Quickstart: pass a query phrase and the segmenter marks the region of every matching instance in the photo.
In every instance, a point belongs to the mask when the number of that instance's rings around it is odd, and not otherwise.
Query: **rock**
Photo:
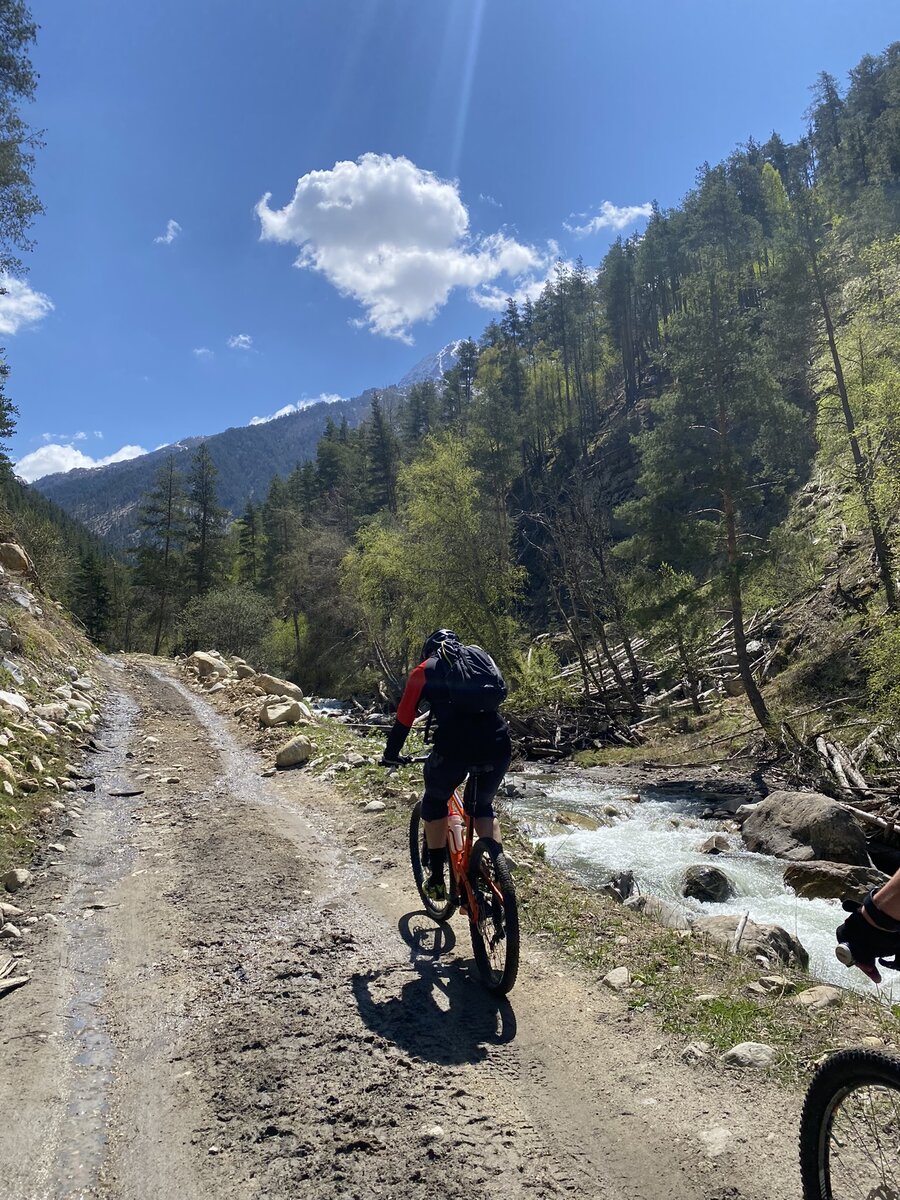
[[[25,777],[20,780],[18,785],[20,790],[25,793],[32,793],[39,790],[40,786],[39,782],[33,778],[29,777]]]
[[[625,906],[640,913],[666,928],[688,930],[693,927],[693,918],[684,910],[656,897],[644,895],[637,895],[625,900]]]
[[[733,1047],[724,1054],[724,1062],[729,1065],[759,1069],[763,1069],[774,1065],[777,1055],[775,1048],[769,1045],[755,1042],[744,1042]]]
[[[785,975],[769,975],[760,977],[758,983],[767,993],[771,993],[779,991],[786,992],[795,990],[795,983]]]
[[[41,759],[36,755],[34,755],[29,758],[28,763],[29,768],[37,774],[44,774],[44,767]]]
[[[3,885],[8,893],[14,893],[31,880],[31,875],[30,871],[24,868],[14,868],[7,871],[3,877]]]
[[[20,636],[14,631],[6,626],[0,629],[0,650],[11,652],[16,652],[22,650],[22,641]]]
[[[27,714],[30,709],[28,702],[24,697],[17,693],[9,692],[0,690],[0,706],[8,709],[23,715]]]
[[[88,676],[77,676],[72,682],[72,688],[82,691],[92,691],[94,686],[92,679]]]
[[[807,899],[841,899],[855,897],[861,899],[872,888],[878,888],[888,881],[888,876],[874,867],[858,866],[820,860],[792,864],[784,870],[784,883],[795,891],[797,895]]]
[[[259,674],[254,677],[255,685],[264,689],[266,694],[276,696],[287,697],[299,701],[304,700],[304,695],[302,691],[297,685],[267,674]]]
[[[16,775],[13,767],[9,760],[4,756],[0,754],[0,778],[10,781],[12,783],[16,783]]]
[[[558,824],[580,828],[589,831],[593,831],[599,829],[600,825],[595,819],[575,811],[563,810],[556,813],[555,819]]]
[[[642,799],[641,795],[637,793],[632,793],[628,794],[624,794],[616,798],[621,803],[640,803]]]
[[[682,1061],[691,1065],[695,1065],[704,1060],[709,1058],[712,1048],[710,1044],[704,1041],[690,1042],[681,1050],[680,1057]]]
[[[259,720],[262,725],[268,727],[286,723],[291,724],[304,719],[303,708],[299,702],[295,700],[286,701],[277,700],[264,703],[260,711]]]
[[[233,670],[239,679],[251,679],[256,677],[257,673],[254,668],[245,663],[238,663]]]
[[[64,704],[45,704],[34,707],[34,711],[37,716],[45,720],[57,723],[64,723],[69,712]]]
[[[622,816],[621,810],[613,805],[608,804],[603,806],[603,815],[613,818]]]
[[[23,915],[23,910],[13,904],[0,901],[0,924],[15,917]]]
[[[741,834],[749,850],[793,861],[827,860],[864,866],[870,865],[863,827],[853,815],[829,798],[818,793],[776,791],[754,807],[754,811],[743,820]]]
[[[723,834],[715,834],[705,840],[699,848],[699,851],[704,854],[715,855],[728,852],[730,848],[728,840]]]
[[[828,1008],[840,1005],[844,997],[842,990],[835,987],[824,985],[820,985],[805,989],[797,994],[791,1002],[795,1006],[804,1008],[813,1012],[818,1012]]]
[[[682,881],[682,895],[707,903],[722,903],[735,895],[735,890],[728,876],[717,867],[707,866],[691,866],[685,871]]]
[[[212,694],[226,690],[225,689],[225,684],[221,682],[217,682],[212,685],[208,690],[209,694]]]
[[[22,935],[18,927],[11,923],[6,923],[0,930],[0,939],[13,940],[21,939]]]
[[[620,967],[612,970],[604,977],[602,981],[604,985],[615,991],[622,991],[628,988],[632,982],[632,977],[628,967]]]
[[[619,903],[622,903],[631,898],[635,890],[636,884],[634,872],[629,869],[612,876],[602,885],[601,890]]]
[[[195,668],[202,679],[212,674],[225,675],[229,674],[230,669],[226,663],[215,654],[198,651],[188,657],[186,661],[188,666]]]
[[[354,768],[358,768],[366,765],[368,761],[365,756],[358,752],[354,752],[347,755],[345,759],[347,765]]]
[[[50,844],[48,848],[52,851],[59,853],[65,853],[66,849],[65,845],[58,842]]]
[[[364,805],[364,812],[373,813],[378,813],[384,811],[387,807],[384,801],[377,800],[372,800]]]
[[[742,953],[754,956],[758,955],[769,961],[775,960],[804,968],[808,967],[809,957],[802,943],[781,927],[773,924],[761,924],[748,920],[744,929],[739,947]],[[731,947],[741,918],[738,914],[696,918],[693,928],[695,934],[708,936],[714,941]]]
[[[282,768],[293,767],[307,762],[313,751],[313,745],[309,738],[302,735],[293,738],[282,747],[276,754],[276,766]]]
[[[0,564],[4,569],[13,573],[26,574],[32,569],[30,560],[24,549],[16,543],[5,542],[0,544]]]

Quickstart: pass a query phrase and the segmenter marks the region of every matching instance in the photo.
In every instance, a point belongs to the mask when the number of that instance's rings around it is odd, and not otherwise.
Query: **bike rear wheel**
[[[800,1163],[804,1200],[900,1200],[900,1059],[876,1051],[852,1050],[833,1055],[818,1069],[809,1088],[802,1113],[800,1136]]]
[[[500,845],[492,839],[480,838],[472,848],[469,870],[469,880],[478,903],[478,921],[469,918],[474,956],[479,973],[486,987],[496,994],[504,995],[512,989],[517,977],[520,944],[517,902],[510,868]]]
[[[410,855],[413,875],[420,898],[427,914],[440,924],[451,917],[456,907],[456,900],[448,889],[448,898],[445,904],[439,905],[425,893],[424,884],[428,874],[427,861],[428,848],[425,836],[424,823],[421,816],[421,801],[418,801],[412,811],[410,819],[409,836]]]

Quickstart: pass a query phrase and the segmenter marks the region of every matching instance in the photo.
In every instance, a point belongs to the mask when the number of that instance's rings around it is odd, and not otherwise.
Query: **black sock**
[[[429,848],[428,855],[428,863],[431,877],[436,879],[438,878],[442,879],[444,875],[444,868],[447,857],[447,851],[446,847],[442,847],[435,849]]]

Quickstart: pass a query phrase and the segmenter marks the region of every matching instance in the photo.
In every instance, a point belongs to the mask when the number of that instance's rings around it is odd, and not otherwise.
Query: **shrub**
[[[272,625],[271,603],[249,586],[242,584],[232,584],[209,592],[190,601],[184,608],[179,625],[181,643],[188,652],[198,649],[215,649],[222,653],[243,657],[251,661],[259,656],[261,647]]]

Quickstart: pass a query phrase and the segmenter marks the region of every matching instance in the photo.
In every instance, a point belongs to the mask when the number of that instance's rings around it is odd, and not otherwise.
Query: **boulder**
[[[758,804],[742,823],[741,834],[749,850],[797,862],[823,860],[868,866],[869,859],[863,827],[851,813],[829,798],[821,794],[789,791],[775,791]]]
[[[15,652],[21,650],[23,644],[20,636],[9,627],[2,627],[0,630],[0,648],[4,651]]]
[[[14,573],[27,574],[31,569],[31,562],[25,550],[18,543],[5,542],[0,544],[0,565],[6,570]]]
[[[828,1008],[840,1005],[844,997],[842,990],[832,986],[820,985],[805,989],[797,994],[792,1001],[793,1005],[804,1008],[812,1012],[818,1012]]]
[[[828,899],[861,898],[872,888],[878,888],[888,881],[888,876],[874,867],[860,866],[817,860],[808,862],[792,863],[784,869],[784,883],[795,891],[798,896],[808,899]]]
[[[308,737],[301,735],[291,739],[276,753],[276,766],[283,768],[293,767],[305,763],[310,757],[313,751],[313,745]]]
[[[724,1062],[729,1065],[762,1069],[772,1066],[776,1061],[777,1053],[774,1047],[766,1044],[751,1042],[744,1042],[733,1047],[724,1054]]]
[[[685,871],[682,881],[682,895],[704,902],[713,903],[721,903],[736,895],[729,877],[717,867],[707,866],[691,866]]]
[[[281,697],[287,697],[299,701],[304,699],[303,692],[297,685],[267,674],[259,674],[254,676],[255,685],[264,689],[266,694]]]
[[[755,956],[760,955],[770,961],[774,960],[804,968],[808,967],[809,957],[802,943],[781,927],[773,924],[761,924],[748,920],[744,929],[739,946],[741,953]],[[707,936],[714,941],[730,947],[733,942],[741,917],[736,914],[697,918],[693,923],[694,934]]]
[[[672,929],[688,930],[692,928],[693,918],[685,911],[654,896],[638,895],[629,898],[624,901],[625,906],[640,913],[664,927]]]
[[[304,719],[304,713],[303,706],[296,700],[285,701],[281,700],[275,700],[264,703],[261,709],[259,719],[263,726],[270,727],[281,724],[291,724]]]
[[[715,855],[728,852],[730,848],[728,840],[723,834],[715,834],[705,840],[703,844],[699,847],[699,851],[704,854]]]
[[[186,661],[188,666],[196,669],[201,678],[214,674],[227,675],[231,669],[218,655],[197,651],[190,655]]]
[[[235,673],[239,679],[251,679],[256,677],[257,673],[254,668],[245,663],[238,663],[234,669]]]
[[[555,818],[556,823],[566,826],[570,826],[589,831],[593,831],[600,828],[599,822],[589,816],[574,811],[564,810],[556,813]]]
[[[31,872],[24,868],[13,868],[6,872],[3,878],[3,884],[7,892],[14,893],[31,880]]]

